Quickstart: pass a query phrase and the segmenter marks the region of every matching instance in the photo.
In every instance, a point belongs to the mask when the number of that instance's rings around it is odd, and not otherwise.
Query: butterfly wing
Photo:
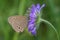
[[[28,19],[26,16],[12,16],[8,18],[8,22],[9,22],[11,26],[12,24],[12,28],[17,32],[23,32],[26,27],[27,27]]]

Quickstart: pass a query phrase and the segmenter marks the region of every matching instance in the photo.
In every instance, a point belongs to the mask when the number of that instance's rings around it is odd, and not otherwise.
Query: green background
[[[44,23],[45,22],[40,23],[39,28],[37,31],[37,32],[36,36],[31,35],[28,31],[29,30],[25,30],[25,31],[21,33],[17,33],[13,30],[11,26],[8,22],[8,17],[10,16],[19,15],[23,15],[27,13],[28,9],[29,8],[30,8],[32,4],[36,4],[39,3],[40,5],[45,4],[47,5],[42,9],[41,13],[42,13],[41,19],[42,18],[49,21],[50,22],[54,25],[57,31],[59,36],[60,36],[60,0],[0,0],[0,40],[57,40],[57,36],[54,30],[52,29],[54,28],[50,28],[52,27],[48,25]]]

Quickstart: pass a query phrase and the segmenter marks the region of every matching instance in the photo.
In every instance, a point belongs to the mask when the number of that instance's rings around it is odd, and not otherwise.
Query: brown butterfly
[[[24,30],[27,26],[28,22],[28,18],[25,16],[12,16],[8,18],[8,22],[9,22],[11,26],[12,24],[12,28],[17,32],[23,32]]]

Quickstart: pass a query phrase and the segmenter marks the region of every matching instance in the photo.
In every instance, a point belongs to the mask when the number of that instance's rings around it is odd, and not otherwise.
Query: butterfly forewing
[[[12,24],[12,28],[17,32],[23,32],[26,27],[27,27],[28,19],[26,16],[12,16],[8,18],[8,22],[9,22],[11,26]]]

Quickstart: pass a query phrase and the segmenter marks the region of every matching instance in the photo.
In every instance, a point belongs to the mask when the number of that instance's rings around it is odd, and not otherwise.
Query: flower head
[[[37,14],[40,13],[41,9],[46,5],[44,3],[41,7],[40,4],[37,4],[36,6],[33,4],[30,11],[29,18],[28,27],[28,31],[32,33],[34,35],[36,35],[36,22]]]

